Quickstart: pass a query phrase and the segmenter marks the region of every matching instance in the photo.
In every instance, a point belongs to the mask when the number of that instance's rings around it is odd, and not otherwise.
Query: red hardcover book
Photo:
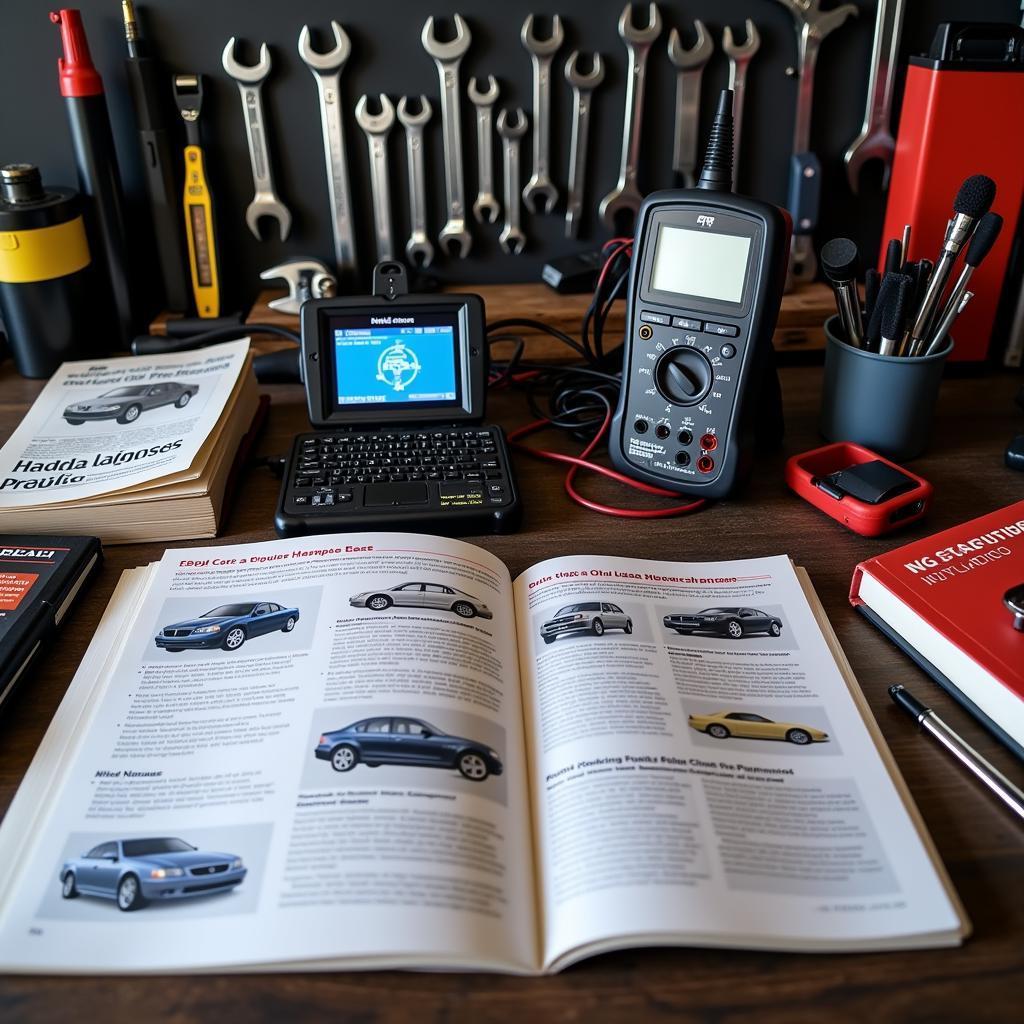
[[[854,606],[901,648],[1012,751],[1024,761],[1024,632],[1014,629],[1012,615],[1002,602],[1005,592],[1024,582],[1024,504],[1024,500],[956,527],[916,541],[856,566],[849,596]]]

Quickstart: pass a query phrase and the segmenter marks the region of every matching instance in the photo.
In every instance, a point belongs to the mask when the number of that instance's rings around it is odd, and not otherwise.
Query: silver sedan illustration
[[[585,633],[601,637],[607,629],[621,629],[627,634],[631,634],[633,630],[632,620],[618,605],[604,601],[586,601],[566,606],[558,610],[553,618],[545,622],[541,628],[541,636],[546,644],[552,644],[561,635]]]
[[[493,612],[479,599],[450,586],[423,582],[408,582],[383,590],[371,590],[354,595],[349,599],[352,607],[365,607],[374,611],[383,611],[393,607],[414,607],[455,612],[458,616],[466,618],[479,617],[487,619],[493,618]]]

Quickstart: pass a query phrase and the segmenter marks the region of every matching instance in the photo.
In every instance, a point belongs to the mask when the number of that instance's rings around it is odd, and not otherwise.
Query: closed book
[[[4,704],[17,685],[25,679],[29,668],[76,599],[85,583],[98,568],[102,559],[101,543],[94,537],[0,535],[0,708]]]
[[[1014,618],[1002,601],[1006,592],[1024,582],[1024,505],[1023,501],[917,541],[857,565],[849,597],[854,606],[919,664],[929,675],[1022,760],[1024,756],[1024,632],[1014,629]]]

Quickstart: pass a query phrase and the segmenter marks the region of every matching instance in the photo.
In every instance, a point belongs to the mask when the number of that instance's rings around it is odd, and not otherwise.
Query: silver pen
[[[1024,820],[1024,793],[968,744],[941,719],[933,710],[922,703],[901,685],[893,685],[888,691],[892,699],[913,718],[1011,809]]]

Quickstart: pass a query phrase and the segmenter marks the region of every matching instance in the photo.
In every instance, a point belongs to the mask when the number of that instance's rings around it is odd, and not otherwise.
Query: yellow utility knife
[[[200,318],[217,318],[220,312],[219,275],[213,213],[212,194],[206,177],[204,154],[201,144],[198,121],[202,102],[202,75],[176,75],[173,82],[175,98],[186,128],[186,145],[184,150],[185,178],[183,202],[193,294],[197,313]]]

